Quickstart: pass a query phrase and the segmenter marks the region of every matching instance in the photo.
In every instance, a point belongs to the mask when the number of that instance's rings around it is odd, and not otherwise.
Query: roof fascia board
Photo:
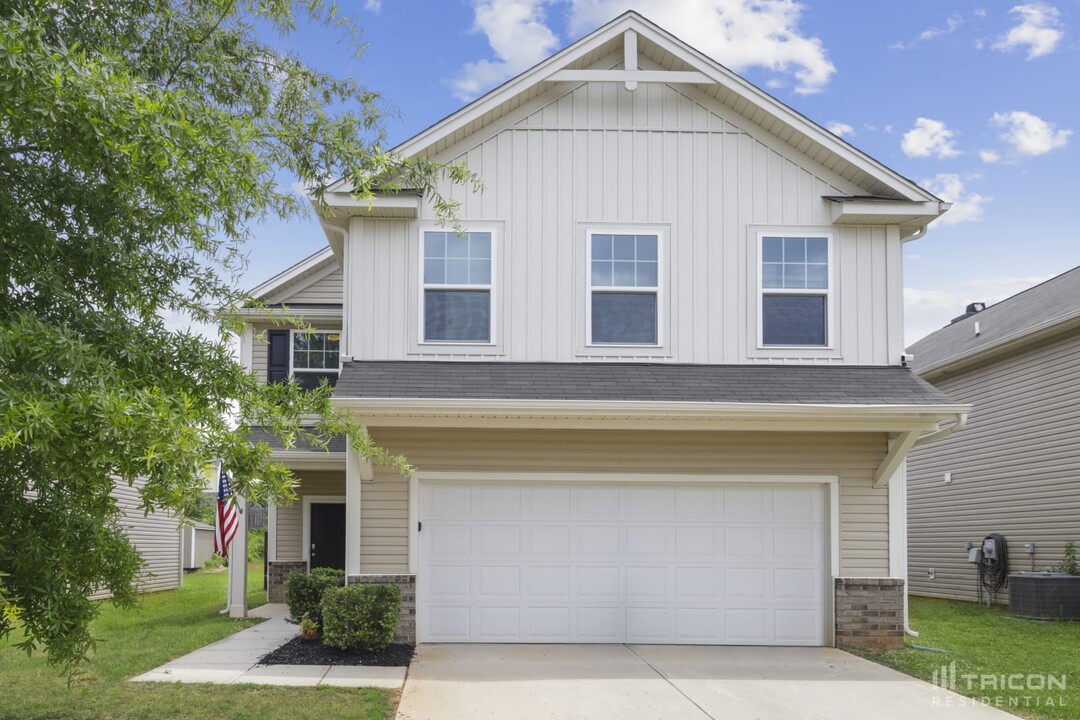
[[[334,254],[330,247],[325,247],[267,280],[250,291],[251,297],[261,298],[267,294],[275,291],[293,281],[305,273],[315,268],[320,264],[334,258]]]
[[[344,469],[346,462],[346,453],[340,452],[307,451],[287,450],[273,450],[270,455],[271,459],[285,464],[288,468],[305,469]]]
[[[940,422],[970,411],[969,405],[844,405],[619,401],[507,400],[394,398],[359,398],[335,397],[332,404],[365,417],[397,418],[410,424],[409,417],[460,419],[466,418],[549,419],[557,423],[572,419],[595,421],[658,422],[661,426],[691,421],[701,421],[710,426],[726,422],[733,428],[749,422],[781,424],[788,429],[807,429],[807,421],[813,421],[813,429],[842,426],[851,429],[877,424],[884,430],[934,430]]]
[[[398,211],[411,211],[410,217],[418,217],[422,199],[419,195],[385,195],[377,194],[369,198],[357,198],[346,192],[328,192],[325,196],[325,201],[330,207],[351,208],[362,210],[365,215],[378,218],[381,210]],[[400,214],[392,217],[402,217]]]
[[[967,368],[1022,349],[1080,327],[1080,308],[1072,312],[1020,331],[983,346],[963,352],[924,367],[915,372],[928,381],[950,372],[956,372]]]
[[[242,308],[234,312],[248,322],[264,322],[274,324],[289,323],[298,318],[305,321],[316,320],[342,320],[343,312],[340,307],[314,308],[286,308]]]
[[[935,218],[940,214],[940,203],[935,201],[898,201],[889,202],[852,200],[833,202],[832,213],[834,220],[841,216],[855,217],[862,215],[886,215],[902,217],[917,216],[923,216]]]

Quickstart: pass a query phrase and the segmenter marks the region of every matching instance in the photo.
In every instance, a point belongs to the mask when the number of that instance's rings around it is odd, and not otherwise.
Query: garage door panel
[[[680,558],[713,558],[717,552],[716,528],[711,525],[700,524],[692,526],[678,526],[674,528],[674,554]]]
[[[585,558],[614,558],[621,556],[621,528],[616,525],[596,525],[582,524],[574,528],[574,552],[576,557]]]
[[[621,517],[621,507],[620,488],[616,486],[609,486],[599,485],[591,486],[572,487],[571,494],[572,519],[585,521],[617,518]]]
[[[821,645],[824,640],[825,554],[824,494],[820,487],[772,486],[593,484],[423,484],[420,492],[423,528],[418,593],[421,640],[443,642],[606,642]],[[442,499],[449,504],[438,509],[427,505]]]
[[[576,567],[577,574],[576,595],[587,599],[617,599],[622,597],[622,574],[618,566],[586,566]]]

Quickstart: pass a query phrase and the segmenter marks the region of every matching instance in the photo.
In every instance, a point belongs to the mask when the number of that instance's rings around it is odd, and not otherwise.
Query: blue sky
[[[1061,0],[1051,3],[829,0],[638,0],[342,0],[347,11],[359,16],[369,46],[361,61],[351,59],[332,31],[310,27],[273,44],[293,50],[317,67],[356,76],[368,87],[380,91],[400,115],[387,123],[393,145],[458,109],[464,102],[544,58],[629,8],[635,9],[881,161],[957,205],[925,237],[905,246],[905,294],[909,343],[945,324],[972,301],[994,302],[1080,264],[1080,136],[1080,0]],[[325,239],[314,218],[285,223],[270,220],[258,227],[244,284],[252,286],[323,246]]]

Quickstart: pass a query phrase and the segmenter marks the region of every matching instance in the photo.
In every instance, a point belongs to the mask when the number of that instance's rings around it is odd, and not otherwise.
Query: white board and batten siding
[[[647,83],[631,94],[617,84],[588,83],[570,91],[560,88],[528,102],[495,123],[445,149],[436,159],[463,162],[481,175],[486,187],[479,193],[446,184],[440,189],[458,202],[461,221],[495,224],[497,253],[494,306],[496,343],[489,348],[418,344],[420,228],[432,227],[434,212],[426,205],[419,220],[352,219],[346,259],[351,285],[348,333],[351,353],[358,359],[483,359],[566,362],[588,359],[631,359],[686,363],[784,362],[873,365],[898,364],[902,346],[901,242],[896,226],[833,226],[826,196],[865,192],[760,130],[748,126],[749,121],[696,91]],[[585,348],[585,230],[613,226],[663,229],[670,247],[662,250],[666,338],[662,348],[629,350]],[[786,228],[795,234],[831,233],[834,245],[832,253],[834,348],[806,350],[758,348],[758,232],[781,232]]]
[[[977,599],[976,567],[968,563],[965,542],[979,544],[988,533],[1003,533],[1008,543],[1011,572],[1030,570],[1032,558],[1038,571],[1054,567],[1062,558],[1066,541],[1080,542],[1080,483],[1078,479],[1080,436],[1080,334],[1074,333],[996,360],[933,379],[933,383],[954,400],[975,405],[964,432],[915,450],[908,459],[909,573],[911,592],[921,595],[968,600]],[[1024,543],[1035,543],[1034,559],[1024,552]],[[944,473],[951,472],[951,482],[945,483]],[[998,600],[1007,602],[1007,593],[1000,593]]]
[[[116,482],[112,494],[122,512],[120,523],[127,537],[144,561],[144,565],[136,585],[139,592],[147,592],[172,589],[181,585],[181,542],[182,538],[177,519],[171,512],[156,511],[146,515],[140,505],[139,487],[145,482],[137,479],[132,487],[121,481]],[[107,598],[109,593],[105,591],[92,595],[96,599]]]

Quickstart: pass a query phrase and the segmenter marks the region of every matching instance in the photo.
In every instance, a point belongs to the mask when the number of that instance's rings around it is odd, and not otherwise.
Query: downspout
[[[907,488],[905,471],[903,487],[903,510],[904,518],[903,545],[905,549],[905,584],[903,618],[904,631],[906,635],[913,637],[919,637],[919,633],[911,628],[909,622],[909,591],[907,581],[907,565],[906,550],[908,542],[907,533]],[[915,447],[945,438],[954,433],[963,430],[966,426],[969,413],[960,413],[953,424],[919,437],[915,443]]]

